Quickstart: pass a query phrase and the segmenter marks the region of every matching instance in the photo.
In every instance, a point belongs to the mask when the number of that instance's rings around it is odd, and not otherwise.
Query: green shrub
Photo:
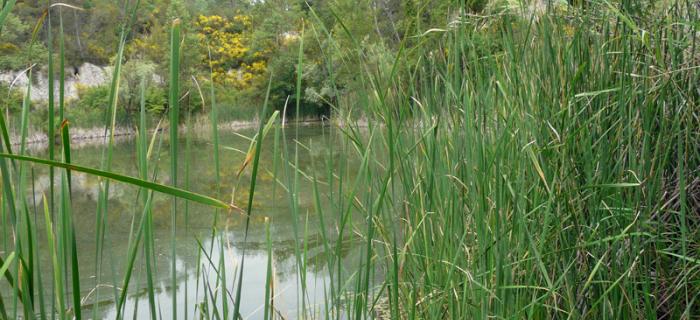
[[[19,112],[22,110],[23,95],[19,89],[15,88],[10,88],[6,83],[0,83],[0,107],[2,107],[2,112],[5,112],[9,110],[11,114]]]
[[[106,86],[78,88],[78,98],[70,102],[68,106],[67,117],[72,122],[74,127],[90,127],[104,125],[108,119],[109,100],[110,88]],[[166,110],[167,106],[165,88],[154,86],[146,88],[145,95],[145,103],[147,111],[152,115],[157,115],[161,114]],[[132,123],[136,117],[134,113],[140,108],[140,95],[135,101],[131,102],[121,100],[120,105],[117,109],[116,122],[119,125],[126,125]],[[133,104],[133,107],[127,107],[127,103]]]
[[[237,120],[241,120],[242,121],[255,119],[259,110],[257,109],[263,104],[257,102],[256,93],[258,91],[252,88],[240,91],[232,90],[222,87],[217,87],[216,92],[218,119],[222,122]]]
[[[48,59],[48,52],[45,46],[41,44],[35,44],[31,47],[27,46],[20,46],[10,43],[0,43],[0,70],[21,70],[32,64],[41,64]]]
[[[67,118],[72,122],[74,127],[90,127],[102,124],[106,116],[107,109],[108,111],[110,88],[106,86],[97,86],[99,87],[78,88],[78,99],[71,101],[69,104],[67,112]]]
[[[150,113],[155,115],[159,115],[163,113],[166,109],[167,105],[167,96],[164,88],[152,86],[147,88],[145,92],[145,102],[146,110]]]

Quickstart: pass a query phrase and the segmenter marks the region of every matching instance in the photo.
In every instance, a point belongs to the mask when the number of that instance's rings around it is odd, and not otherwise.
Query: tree
[[[39,43],[32,46],[29,45],[30,29],[30,25],[15,14],[11,13],[6,18],[4,27],[0,32],[0,70],[17,70],[25,68],[33,63],[44,60],[47,56],[47,52],[44,46]]]

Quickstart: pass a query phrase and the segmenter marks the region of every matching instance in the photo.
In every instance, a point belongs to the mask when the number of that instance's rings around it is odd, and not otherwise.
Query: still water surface
[[[244,319],[262,319],[268,258],[264,219],[269,217],[272,240],[275,305],[280,314],[288,319],[299,317],[299,279],[295,253],[298,243],[306,248],[306,263],[307,303],[321,311],[329,279],[320,235],[321,227],[314,202],[311,182],[306,177],[318,176],[327,233],[332,236],[336,227],[335,212],[327,198],[334,196],[330,191],[328,164],[343,161],[346,168],[358,167],[359,159],[350,152],[343,151],[344,140],[327,126],[302,126],[285,128],[286,136],[280,135],[280,148],[275,152],[272,130],[264,143],[248,239],[244,242],[245,217],[241,213],[217,211],[201,205],[179,202],[175,238],[177,285],[174,289],[171,284],[171,198],[156,194],[153,205],[156,304],[163,319],[171,319],[174,294],[179,318],[198,318],[205,290],[215,290],[216,275],[210,265],[223,263],[230,295],[235,296],[235,279],[243,250],[245,250],[241,312]],[[119,183],[111,183],[101,268],[98,278],[96,241],[98,177],[73,172],[73,210],[81,278],[81,294],[88,309],[83,313],[92,316],[95,309],[99,318],[113,319],[116,315],[114,296],[123,280],[132,228],[137,225],[143,209],[137,188]],[[179,185],[193,191],[212,196],[220,192],[220,199],[245,207],[249,195],[250,169],[242,172],[237,189],[237,175],[250,143],[245,137],[255,136],[254,128],[234,132],[221,132],[220,165],[221,184],[217,186],[212,144],[206,134],[180,140]],[[134,270],[125,311],[126,318],[146,319],[150,317],[143,252],[142,248]],[[138,175],[135,141],[128,139],[117,144],[114,151],[113,171],[132,176]],[[288,180],[284,172],[293,173],[293,167],[286,168],[282,148],[286,144],[291,159],[298,149],[299,186],[298,199],[300,218],[295,223],[290,206],[290,198],[285,188]],[[160,148],[156,139],[153,157],[149,165],[155,172],[158,182],[170,184],[168,142],[164,140]],[[99,168],[104,146],[92,146],[73,150],[73,162],[85,166]],[[28,192],[32,194],[37,208],[41,208],[41,196],[49,193],[48,169],[36,165],[33,170],[34,184]],[[51,286],[50,256],[41,253],[40,260],[45,285]],[[37,218],[40,251],[48,251],[42,218]],[[342,250],[344,263],[357,260],[360,252],[351,246]],[[345,170],[346,179],[353,179],[353,170]],[[204,257],[199,242],[207,253]],[[47,157],[41,151],[36,156]]]

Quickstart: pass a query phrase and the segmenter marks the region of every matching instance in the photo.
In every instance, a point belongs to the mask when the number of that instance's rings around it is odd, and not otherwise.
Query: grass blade
[[[173,187],[148,181],[133,177],[81,166],[77,165],[54,161],[28,156],[13,155],[4,153],[0,153],[0,158],[29,162],[85,173],[144,188],[182,199],[187,200],[209,206],[219,208],[228,209],[237,208],[232,206],[214,198],[196,193]]]

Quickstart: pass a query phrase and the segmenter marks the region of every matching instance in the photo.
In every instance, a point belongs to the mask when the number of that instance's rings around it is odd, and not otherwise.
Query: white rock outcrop
[[[108,82],[110,73],[108,68],[98,66],[88,63],[83,63],[79,68],[67,68],[65,71],[65,89],[64,96],[66,100],[69,100],[78,98],[78,87],[94,87],[102,85]],[[49,85],[48,76],[45,72],[33,73],[32,80],[31,101],[44,101],[48,100]],[[0,72],[0,82],[4,83],[25,93],[30,80],[28,76],[28,72],[22,71],[9,71],[7,72]],[[59,83],[57,75],[54,82],[55,88],[55,98],[58,99]]]

